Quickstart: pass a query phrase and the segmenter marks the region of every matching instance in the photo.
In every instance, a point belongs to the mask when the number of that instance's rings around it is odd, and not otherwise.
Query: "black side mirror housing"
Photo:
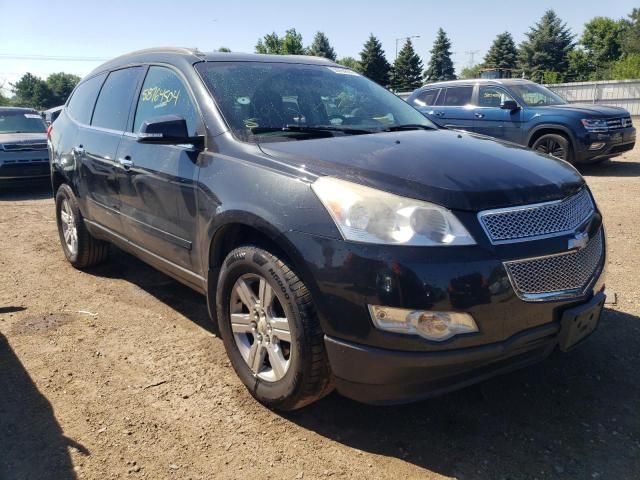
[[[183,117],[176,115],[165,115],[148,119],[144,121],[138,134],[138,142],[142,143],[171,145],[182,144],[194,144],[202,142],[203,137],[195,137],[189,136],[186,121]]]
[[[506,100],[501,103],[500,108],[503,109],[514,111],[519,109],[520,108],[516,101],[512,100]]]

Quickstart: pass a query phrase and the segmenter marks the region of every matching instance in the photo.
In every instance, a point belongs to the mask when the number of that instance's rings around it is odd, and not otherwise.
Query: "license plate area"
[[[559,335],[559,347],[561,351],[568,351],[590,335],[597,327],[605,301],[605,295],[600,291],[592,300],[585,304],[565,310],[562,315],[561,320],[561,329]]]

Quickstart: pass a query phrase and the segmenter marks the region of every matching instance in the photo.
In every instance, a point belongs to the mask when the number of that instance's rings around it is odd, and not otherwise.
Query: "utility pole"
[[[475,63],[474,61],[475,57],[475,55],[479,53],[481,51],[479,50],[472,50],[468,51],[465,51],[465,55],[466,54],[470,56],[469,67],[473,67]]]

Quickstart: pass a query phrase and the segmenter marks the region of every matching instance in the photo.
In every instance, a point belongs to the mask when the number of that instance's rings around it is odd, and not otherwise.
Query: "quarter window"
[[[432,90],[427,90],[418,95],[416,99],[414,99],[414,103],[418,106],[430,106],[435,105],[436,100],[440,89],[430,89]]]
[[[127,124],[131,106],[141,70],[142,71],[141,67],[132,67],[111,72],[107,78],[99,94],[92,120],[91,125],[98,127],[106,128],[119,131],[124,131]]]
[[[101,86],[107,74],[103,73],[87,80],[78,85],[70,99],[67,108],[67,113],[78,122],[84,124],[89,124],[97,96]]]
[[[472,96],[473,90],[473,86],[458,86],[454,87],[447,87],[444,101],[441,105],[448,106],[463,106],[471,103]]]
[[[513,98],[502,89],[492,86],[481,86],[479,87],[478,106],[483,107],[491,107],[498,108],[506,100],[513,100]]]
[[[193,136],[197,135],[198,121],[198,114],[194,104],[184,83],[173,70],[163,67],[151,66],[147,74],[138,100],[134,124],[134,132],[139,132],[144,121],[155,117],[172,114],[183,117],[186,121],[189,134]]]

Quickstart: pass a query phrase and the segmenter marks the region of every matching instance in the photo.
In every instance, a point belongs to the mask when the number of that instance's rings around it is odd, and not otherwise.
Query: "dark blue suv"
[[[570,104],[546,87],[524,79],[504,79],[500,80],[463,80],[430,84],[413,92],[407,101],[440,126],[465,130],[520,144],[574,163],[595,163],[633,149],[636,135],[629,112],[622,108],[589,104]]]

